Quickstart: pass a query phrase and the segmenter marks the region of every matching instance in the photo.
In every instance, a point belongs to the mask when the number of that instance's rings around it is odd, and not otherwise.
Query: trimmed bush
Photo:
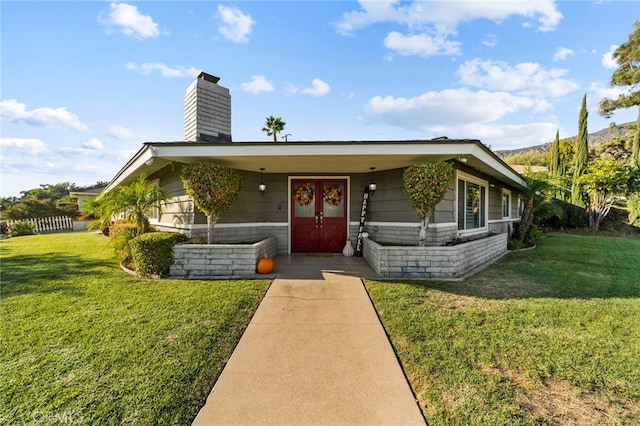
[[[36,235],[36,227],[33,223],[23,220],[24,221],[16,222],[9,226],[8,231],[8,237],[14,237],[28,235]]]
[[[189,240],[185,235],[179,233],[165,232],[153,232],[138,236],[129,242],[131,253],[134,263],[135,271],[141,275],[146,276],[157,275],[163,277],[168,275],[170,266],[174,263],[173,252],[173,246],[177,243]]]

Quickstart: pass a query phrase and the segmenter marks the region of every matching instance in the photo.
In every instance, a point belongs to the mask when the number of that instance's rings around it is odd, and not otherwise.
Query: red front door
[[[347,238],[347,179],[317,179],[291,179],[291,230],[292,252],[322,252],[337,253],[342,251]]]

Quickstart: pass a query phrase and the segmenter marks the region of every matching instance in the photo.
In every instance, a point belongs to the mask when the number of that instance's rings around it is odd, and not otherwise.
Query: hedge
[[[131,255],[133,259],[135,267],[135,271],[141,275],[146,276],[157,275],[163,277],[168,275],[170,266],[173,264],[173,246],[177,243],[189,240],[185,235],[179,233],[165,232],[153,232],[138,236],[130,241]]]

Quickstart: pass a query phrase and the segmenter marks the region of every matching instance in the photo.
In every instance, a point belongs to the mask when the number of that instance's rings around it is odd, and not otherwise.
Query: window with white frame
[[[502,217],[505,218],[510,218],[511,216],[511,195],[510,191],[506,190],[502,190]]]
[[[462,231],[467,230],[472,230],[484,228],[487,226],[486,212],[487,208],[487,182],[459,172],[458,176],[457,201],[457,208],[458,229]]]
[[[158,202],[157,204],[150,208],[147,214],[148,218],[150,219],[159,220],[160,218],[160,206]],[[151,181],[148,183],[155,188],[156,191],[159,187],[159,179],[156,179]]]

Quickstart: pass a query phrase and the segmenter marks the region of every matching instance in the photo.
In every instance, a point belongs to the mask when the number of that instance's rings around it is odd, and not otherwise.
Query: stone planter
[[[363,253],[364,257],[377,274],[382,277],[393,278],[461,280],[477,272],[497,260],[507,252],[507,243],[508,235],[505,233],[451,246],[429,246],[425,247],[411,246],[383,246],[368,238],[364,240]]]
[[[256,267],[258,259],[266,252],[268,256],[275,257],[277,250],[277,237],[270,237],[253,244],[181,244],[174,246],[174,263],[170,268],[170,278],[203,279],[244,278],[256,276]]]

